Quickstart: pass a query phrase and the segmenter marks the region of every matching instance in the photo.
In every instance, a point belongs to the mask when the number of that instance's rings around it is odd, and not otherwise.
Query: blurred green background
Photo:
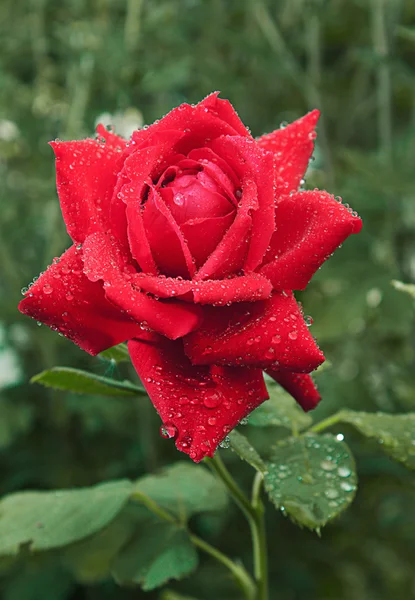
[[[305,187],[320,187],[344,198],[364,219],[363,233],[349,240],[321,270],[300,299],[315,321],[312,330],[333,366],[318,377],[324,400],[315,415],[324,417],[343,406],[370,411],[400,412],[415,411],[414,315],[412,299],[392,287],[391,280],[415,281],[415,2],[411,0],[53,0],[0,0],[0,189],[1,201],[0,224],[0,486],[2,495],[19,489],[43,489],[87,485],[117,477],[135,477],[180,458],[172,445],[158,436],[159,419],[149,403],[119,398],[111,399],[70,395],[27,384],[31,375],[56,364],[86,368],[103,375],[127,376],[101,359],[92,359],[66,340],[16,312],[21,289],[69,245],[55,193],[53,152],[46,143],[53,138],[71,139],[91,135],[97,121],[114,124],[118,132],[128,136],[132,128],[152,121],[183,101],[196,102],[215,89],[231,101],[254,135],[268,132],[318,106],[322,112],[317,145]],[[296,527],[268,506],[272,600],[397,600],[415,597],[415,492],[413,476],[344,426],[339,428],[357,456],[360,486],[354,506],[323,531],[322,538]],[[120,589],[109,581],[80,585],[45,562],[28,571],[23,568],[3,576],[0,586],[4,600],[125,600],[135,598],[160,598],[160,594]],[[230,554],[249,561],[249,535],[242,517],[233,508],[219,517],[200,518],[194,525],[199,533]],[[204,557],[196,575],[170,587],[201,600],[239,598],[223,569]],[[221,453],[238,479],[249,484],[252,472],[228,450]],[[271,444],[273,439],[261,434],[258,444]]]

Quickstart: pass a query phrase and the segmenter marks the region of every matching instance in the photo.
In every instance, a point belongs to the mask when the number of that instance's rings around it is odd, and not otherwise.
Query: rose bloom
[[[361,231],[361,219],[325,191],[297,191],[313,151],[318,111],[313,111],[286,127],[254,140],[228,101],[214,93],[195,106],[183,104],[152,125],[134,132],[129,142],[99,126],[97,139],[51,143],[56,156],[57,186],[63,217],[74,244],[37,279],[19,305],[19,310],[53,328],[93,355],[127,339],[132,362],[163,422],[163,435],[175,438],[177,447],[196,461],[213,454],[218,444],[242,419],[269,397],[263,379],[263,370],[287,390],[306,411],[316,406],[320,398],[309,374],[325,360],[310,333],[292,290],[303,290],[316,270],[349,235]]]

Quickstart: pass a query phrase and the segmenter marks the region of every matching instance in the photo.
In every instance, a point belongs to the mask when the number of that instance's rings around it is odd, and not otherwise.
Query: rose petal
[[[114,149],[123,150],[127,147],[127,140],[120,136],[110,131],[102,124],[98,124],[96,128],[97,133],[105,142],[107,144]]]
[[[93,281],[103,280],[106,296],[112,303],[127,313],[132,319],[153,330],[172,339],[176,339],[185,335],[199,326],[203,318],[203,313],[201,307],[175,300],[159,301],[134,288],[133,283],[133,276],[134,270],[121,253],[116,240],[111,240],[101,231],[86,238],[83,248],[84,271],[88,278]]]
[[[236,190],[240,188],[240,181],[227,162],[214,153],[211,149],[205,147],[193,150],[189,153],[189,157],[202,164],[203,168],[223,189],[226,193],[229,199],[237,206],[238,203],[235,194]]]
[[[271,240],[270,246],[265,258],[266,264],[259,271],[270,279],[276,289],[304,289],[317,269],[350,234],[359,232],[362,226],[362,221],[328,193],[320,191],[306,191],[291,194],[280,199],[276,208],[276,230]]]
[[[264,135],[257,139],[258,145],[265,150],[273,153],[275,158],[276,172],[276,197],[298,189],[301,179],[303,178],[314,149],[314,141],[316,137],[315,129],[320,113],[318,110],[314,110],[303,117],[295,121],[283,129],[279,129],[269,134]]]
[[[202,102],[194,106],[187,104],[183,104],[171,111],[161,119],[148,127],[147,129],[142,129],[133,133],[131,140],[131,151],[137,148],[154,145],[154,140],[158,140],[159,135],[166,131],[179,131],[184,133],[183,137],[176,147],[176,151],[186,155],[194,148],[199,148],[204,146],[207,139],[211,140],[222,135],[237,135],[237,131],[233,125],[237,125],[236,120],[232,119],[233,124],[228,123],[224,118],[228,116],[225,110],[220,109],[221,115],[214,110],[210,110],[209,106],[204,105],[202,100]],[[245,133],[239,135],[247,135],[246,128]]]
[[[82,141],[50,142],[56,157],[56,183],[63,216],[68,233],[75,242],[82,242],[88,234],[94,232],[104,224],[108,225],[109,213],[109,205],[117,179],[118,174],[122,167],[125,157],[122,148],[113,145],[113,143],[104,144],[92,139],[87,139]]]
[[[224,305],[235,302],[263,300],[270,297],[272,290],[272,286],[266,278],[253,274],[221,280],[215,280],[193,281],[174,278],[156,277],[141,273],[133,276],[134,286],[161,298],[181,297],[185,300],[202,304]]]
[[[304,411],[308,411],[314,409],[322,399],[310,375],[306,374],[289,372],[290,371],[281,371],[270,369],[266,369],[267,374],[271,376],[278,383],[300,404]]]
[[[240,304],[229,307],[217,308],[204,307],[205,320],[200,328],[185,337],[185,352],[195,365],[211,364],[220,364],[233,366],[246,365],[280,368],[298,372],[310,372],[324,361],[324,356],[317,346],[305,323],[301,312],[292,293],[274,293],[271,299],[247,304]]]
[[[30,288],[25,297],[19,304],[19,310],[24,313],[58,331],[89,353],[94,355],[110,347],[127,340],[141,333],[143,329],[127,315],[123,313],[106,299],[101,283],[92,283],[83,273],[82,251],[72,246],[61,257],[59,261],[51,265]]]
[[[212,112],[216,113],[222,120],[231,125],[238,135],[250,138],[252,137],[249,130],[243,123],[232,105],[228,100],[219,98],[219,92],[213,92],[200,102],[200,105]]]
[[[218,445],[224,438],[239,422],[268,397],[261,370],[255,369],[220,367],[194,367],[184,354],[181,341],[172,342],[161,337],[149,333],[141,335],[140,339],[130,341],[128,346],[132,362],[164,424],[167,435],[175,438],[177,448],[186,453],[196,462],[213,455]]]
[[[197,268],[201,267],[219,244],[235,219],[235,214],[232,212],[222,217],[218,217],[197,219],[193,219],[181,224],[180,228],[187,243],[187,245]]]
[[[162,273],[166,275],[189,277],[193,276],[196,270],[191,254],[181,231],[171,212],[158,192],[153,187],[150,192],[149,197],[144,206],[142,214],[142,219],[151,252],[157,265]],[[127,211],[127,217],[131,214]]]
[[[200,280],[205,279],[221,279],[229,275],[236,273],[242,269],[249,247],[250,235],[252,224],[251,213],[253,208],[257,206],[257,189],[254,181],[248,181],[243,185],[242,192],[241,205],[237,211],[236,217],[218,245],[202,266],[197,273],[196,278]]]
[[[274,213],[274,162],[272,153],[263,151],[254,140],[237,137],[224,136],[209,143],[209,147],[227,161],[237,174],[242,182],[249,180],[255,182],[257,190],[256,204],[252,206],[250,214],[252,221],[252,231],[244,267],[244,271],[252,271],[261,263],[275,228]],[[241,201],[242,209],[244,201],[243,196]]]

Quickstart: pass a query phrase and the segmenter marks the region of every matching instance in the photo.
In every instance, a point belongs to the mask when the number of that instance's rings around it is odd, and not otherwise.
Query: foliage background
[[[323,418],[341,406],[371,411],[400,412],[415,410],[413,301],[392,287],[391,280],[415,281],[415,4],[408,0],[63,0],[2,0],[0,7],[0,196],[1,327],[0,346],[0,494],[22,489],[45,489],[89,485],[112,478],[136,477],[179,458],[171,443],[158,437],[159,418],[146,400],[74,396],[27,384],[31,375],[57,364],[87,368],[100,375],[127,376],[105,362],[87,356],[63,338],[17,313],[21,288],[68,246],[55,192],[53,157],[47,142],[56,137],[68,139],[90,135],[99,116],[125,133],[132,124],[149,123],[183,101],[196,102],[216,88],[230,99],[255,136],[271,130],[315,107],[322,109],[318,143],[305,186],[326,188],[352,205],[364,219],[364,232],[352,239],[327,263],[301,298],[306,312],[314,317],[313,332],[332,364],[318,379],[324,399],[316,415]],[[414,477],[344,426],[341,430],[357,456],[360,486],[353,508],[324,530],[322,538],[297,528],[268,506],[272,598],[280,600],[397,600],[415,597],[413,558],[415,552]],[[124,600],[143,597],[160,598],[160,594],[118,589],[110,580],[81,585],[55,571],[49,564],[3,575],[0,596],[6,600]],[[249,536],[243,519],[231,508],[221,516],[200,518],[195,525],[199,533],[230,554],[249,560]],[[203,557],[198,573],[171,588],[204,600],[238,598],[223,569]],[[248,484],[252,472],[228,450],[222,454],[239,480]]]

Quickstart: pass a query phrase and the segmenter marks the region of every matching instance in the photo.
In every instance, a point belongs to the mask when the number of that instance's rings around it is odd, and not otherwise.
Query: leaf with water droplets
[[[407,468],[415,469],[415,413],[400,414],[394,415],[377,412],[378,413],[371,413],[345,410],[341,412],[341,421],[346,422],[352,425],[362,434],[367,437],[376,439],[379,443],[384,451],[397,461],[403,463]]]
[[[249,425],[261,427],[277,426],[300,431],[310,426],[312,422],[312,417],[308,414],[304,413],[292,397],[279,386],[268,383],[267,386],[270,397],[270,399],[266,401],[250,414]]]
[[[330,434],[321,435],[308,434],[301,437],[294,437],[281,441],[274,447],[270,462],[266,465],[268,470],[264,478],[264,485],[270,499],[276,507],[298,524],[316,531],[337,516],[352,503],[357,487],[357,477],[353,458],[347,445]]]
[[[79,394],[85,394],[109,396],[123,396],[146,395],[145,390],[131,383],[127,380],[119,381],[77,369],[65,367],[53,367],[52,369],[44,371],[36,375],[31,378],[31,383],[38,383],[44,386]]]
[[[102,352],[98,355],[99,357],[109,361],[112,361],[116,363],[126,362],[130,362],[130,358],[127,346],[126,344],[122,343],[106,350]]]
[[[266,465],[258,453],[246,437],[236,430],[234,430],[229,434],[230,444],[230,448],[238,454],[241,459],[245,461],[258,471],[262,472],[266,471]]]

